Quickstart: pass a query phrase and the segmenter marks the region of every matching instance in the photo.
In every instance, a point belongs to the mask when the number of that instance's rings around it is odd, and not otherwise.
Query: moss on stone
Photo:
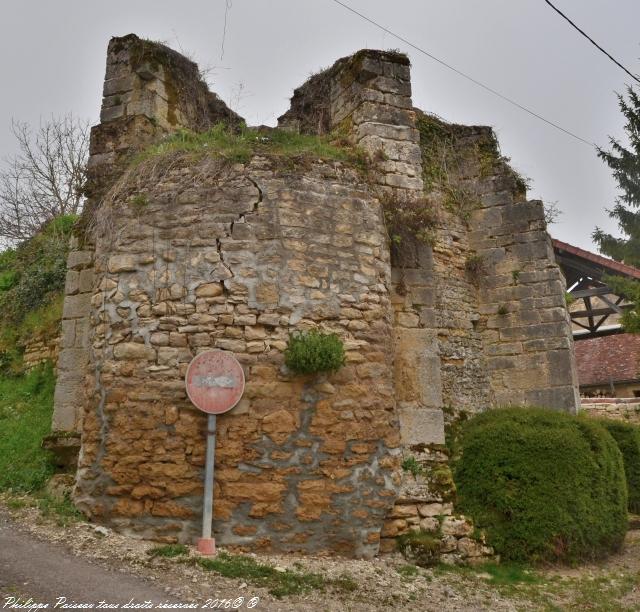
[[[446,123],[433,116],[418,112],[416,125],[420,133],[420,143],[422,154],[423,176],[425,191],[440,191],[444,196],[444,207],[450,212],[457,215],[467,223],[473,209],[477,207],[478,202],[474,194],[461,184],[460,180],[464,167],[475,160],[475,149],[458,145],[461,130],[467,130],[466,126],[458,126]]]
[[[422,567],[430,567],[435,565],[439,562],[441,547],[441,542],[439,534],[435,534],[422,530],[417,530],[398,536],[397,541],[398,548],[408,561]]]
[[[343,87],[347,87],[361,75],[363,62],[367,57],[376,60],[386,61],[405,65],[410,65],[410,61],[408,57],[405,53],[395,50],[384,51],[368,49],[361,49],[351,56],[346,57],[339,60],[328,70],[334,73],[339,73],[340,82]]]
[[[418,111],[416,125],[420,133],[420,143],[422,154],[423,176],[425,191],[440,191],[443,195],[443,204],[447,211],[460,217],[463,221],[468,222],[472,212],[479,204],[478,196],[468,185],[470,180],[483,180],[499,174],[509,180],[511,190],[519,197],[525,197],[529,181],[508,165],[509,159],[500,153],[498,142],[491,128],[480,126],[467,126],[447,123],[437,117]]]
[[[452,472],[448,464],[440,467],[436,468],[429,472],[430,488],[434,491],[440,493],[443,497],[448,498],[454,494],[456,490]]]
[[[203,92],[209,90],[202,80],[197,65],[186,57],[161,43],[132,36],[129,40],[127,36],[118,43],[124,44],[128,42],[131,68],[135,73],[146,65],[154,72],[163,71],[163,81],[167,98],[167,122],[172,126],[178,126],[178,108],[180,99],[194,98],[196,94],[196,88],[201,84]],[[206,124],[206,118],[202,116],[202,122]]]

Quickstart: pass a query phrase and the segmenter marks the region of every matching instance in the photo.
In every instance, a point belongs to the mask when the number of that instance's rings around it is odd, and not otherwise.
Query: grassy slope
[[[51,366],[47,365],[36,369],[23,376],[17,377],[0,377],[0,490],[27,491],[34,491],[42,487],[53,471],[53,464],[49,453],[41,448],[42,438],[50,432],[55,377]]]

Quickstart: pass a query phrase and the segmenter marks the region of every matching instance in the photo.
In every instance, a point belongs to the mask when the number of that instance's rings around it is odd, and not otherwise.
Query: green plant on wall
[[[427,191],[438,190],[444,195],[444,207],[450,212],[459,216],[465,223],[469,223],[471,212],[478,206],[478,200],[457,178],[463,166],[469,163],[467,157],[470,153],[475,155],[475,150],[469,151],[458,146],[457,126],[447,124],[432,116],[421,113],[417,117],[416,126],[420,133],[424,184]]]
[[[291,335],[284,353],[286,366],[292,371],[299,374],[306,374],[336,371],[345,364],[344,344],[337,334],[329,334],[314,330],[306,332],[298,332]]]
[[[137,212],[141,212],[149,203],[147,195],[143,193],[138,193],[130,198],[129,203],[132,209]]]
[[[397,247],[402,245],[403,238],[410,236],[422,243],[433,247],[435,240],[434,228],[436,220],[431,206],[425,198],[413,199],[400,199],[384,193],[380,198],[387,230],[393,246]]]
[[[132,163],[135,167],[148,160],[166,156],[187,155],[196,160],[205,157],[212,157],[229,161],[244,163],[249,161],[253,155],[258,154],[268,156],[282,163],[289,162],[305,163],[305,161],[321,159],[345,162],[364,173],[368,168],[368,160],[363,150],[350,144],[339,133],[324,136],[301,134],[281,129],[262,130],[241,125],[234,129],[222,123],[218,123],[205,132],[195,132],[185,129],[178,130],[158,143],[149,147],[133,158]]]
[[[425,471],[422,465],[418,462],[414,456],[409,456],[404,459],[401,465],[402,469],[405,471],[412,473],[414,477],[425,474]]]
[[[398,548],[407,559],[409,559],[417,565],[424,567],[430,567],[438,563],[442,546],[439,534],[435,534],[422,530],[416,531],[411,531],[398,537],[397,542]]]
[[[486,271],[486,266],[484,258],[482,255],[476,253],[472,253],[465,259],[465,271],[471,278],[474,283],[477,283]]]

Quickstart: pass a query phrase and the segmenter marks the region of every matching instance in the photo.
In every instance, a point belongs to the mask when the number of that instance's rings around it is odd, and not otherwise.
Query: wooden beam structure
[[[608,259],[554,239],[553,242],[556,260],[565,276],[568,289],[569,311],[574,330],[574,339],[579,340],[625,332],[620,323],[620,316],[632,305],[625,296],[613,291],[606,281],[607,276],[615,275],[640,280],[640,270],[616,261]]]

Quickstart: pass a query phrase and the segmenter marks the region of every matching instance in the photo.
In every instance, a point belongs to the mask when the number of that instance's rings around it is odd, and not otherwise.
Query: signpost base
[[[197,544],[197,550],[200,554],[204,555],[208,555],[212,556],[216,554],[215,542],[215,538],[199,538]]]

